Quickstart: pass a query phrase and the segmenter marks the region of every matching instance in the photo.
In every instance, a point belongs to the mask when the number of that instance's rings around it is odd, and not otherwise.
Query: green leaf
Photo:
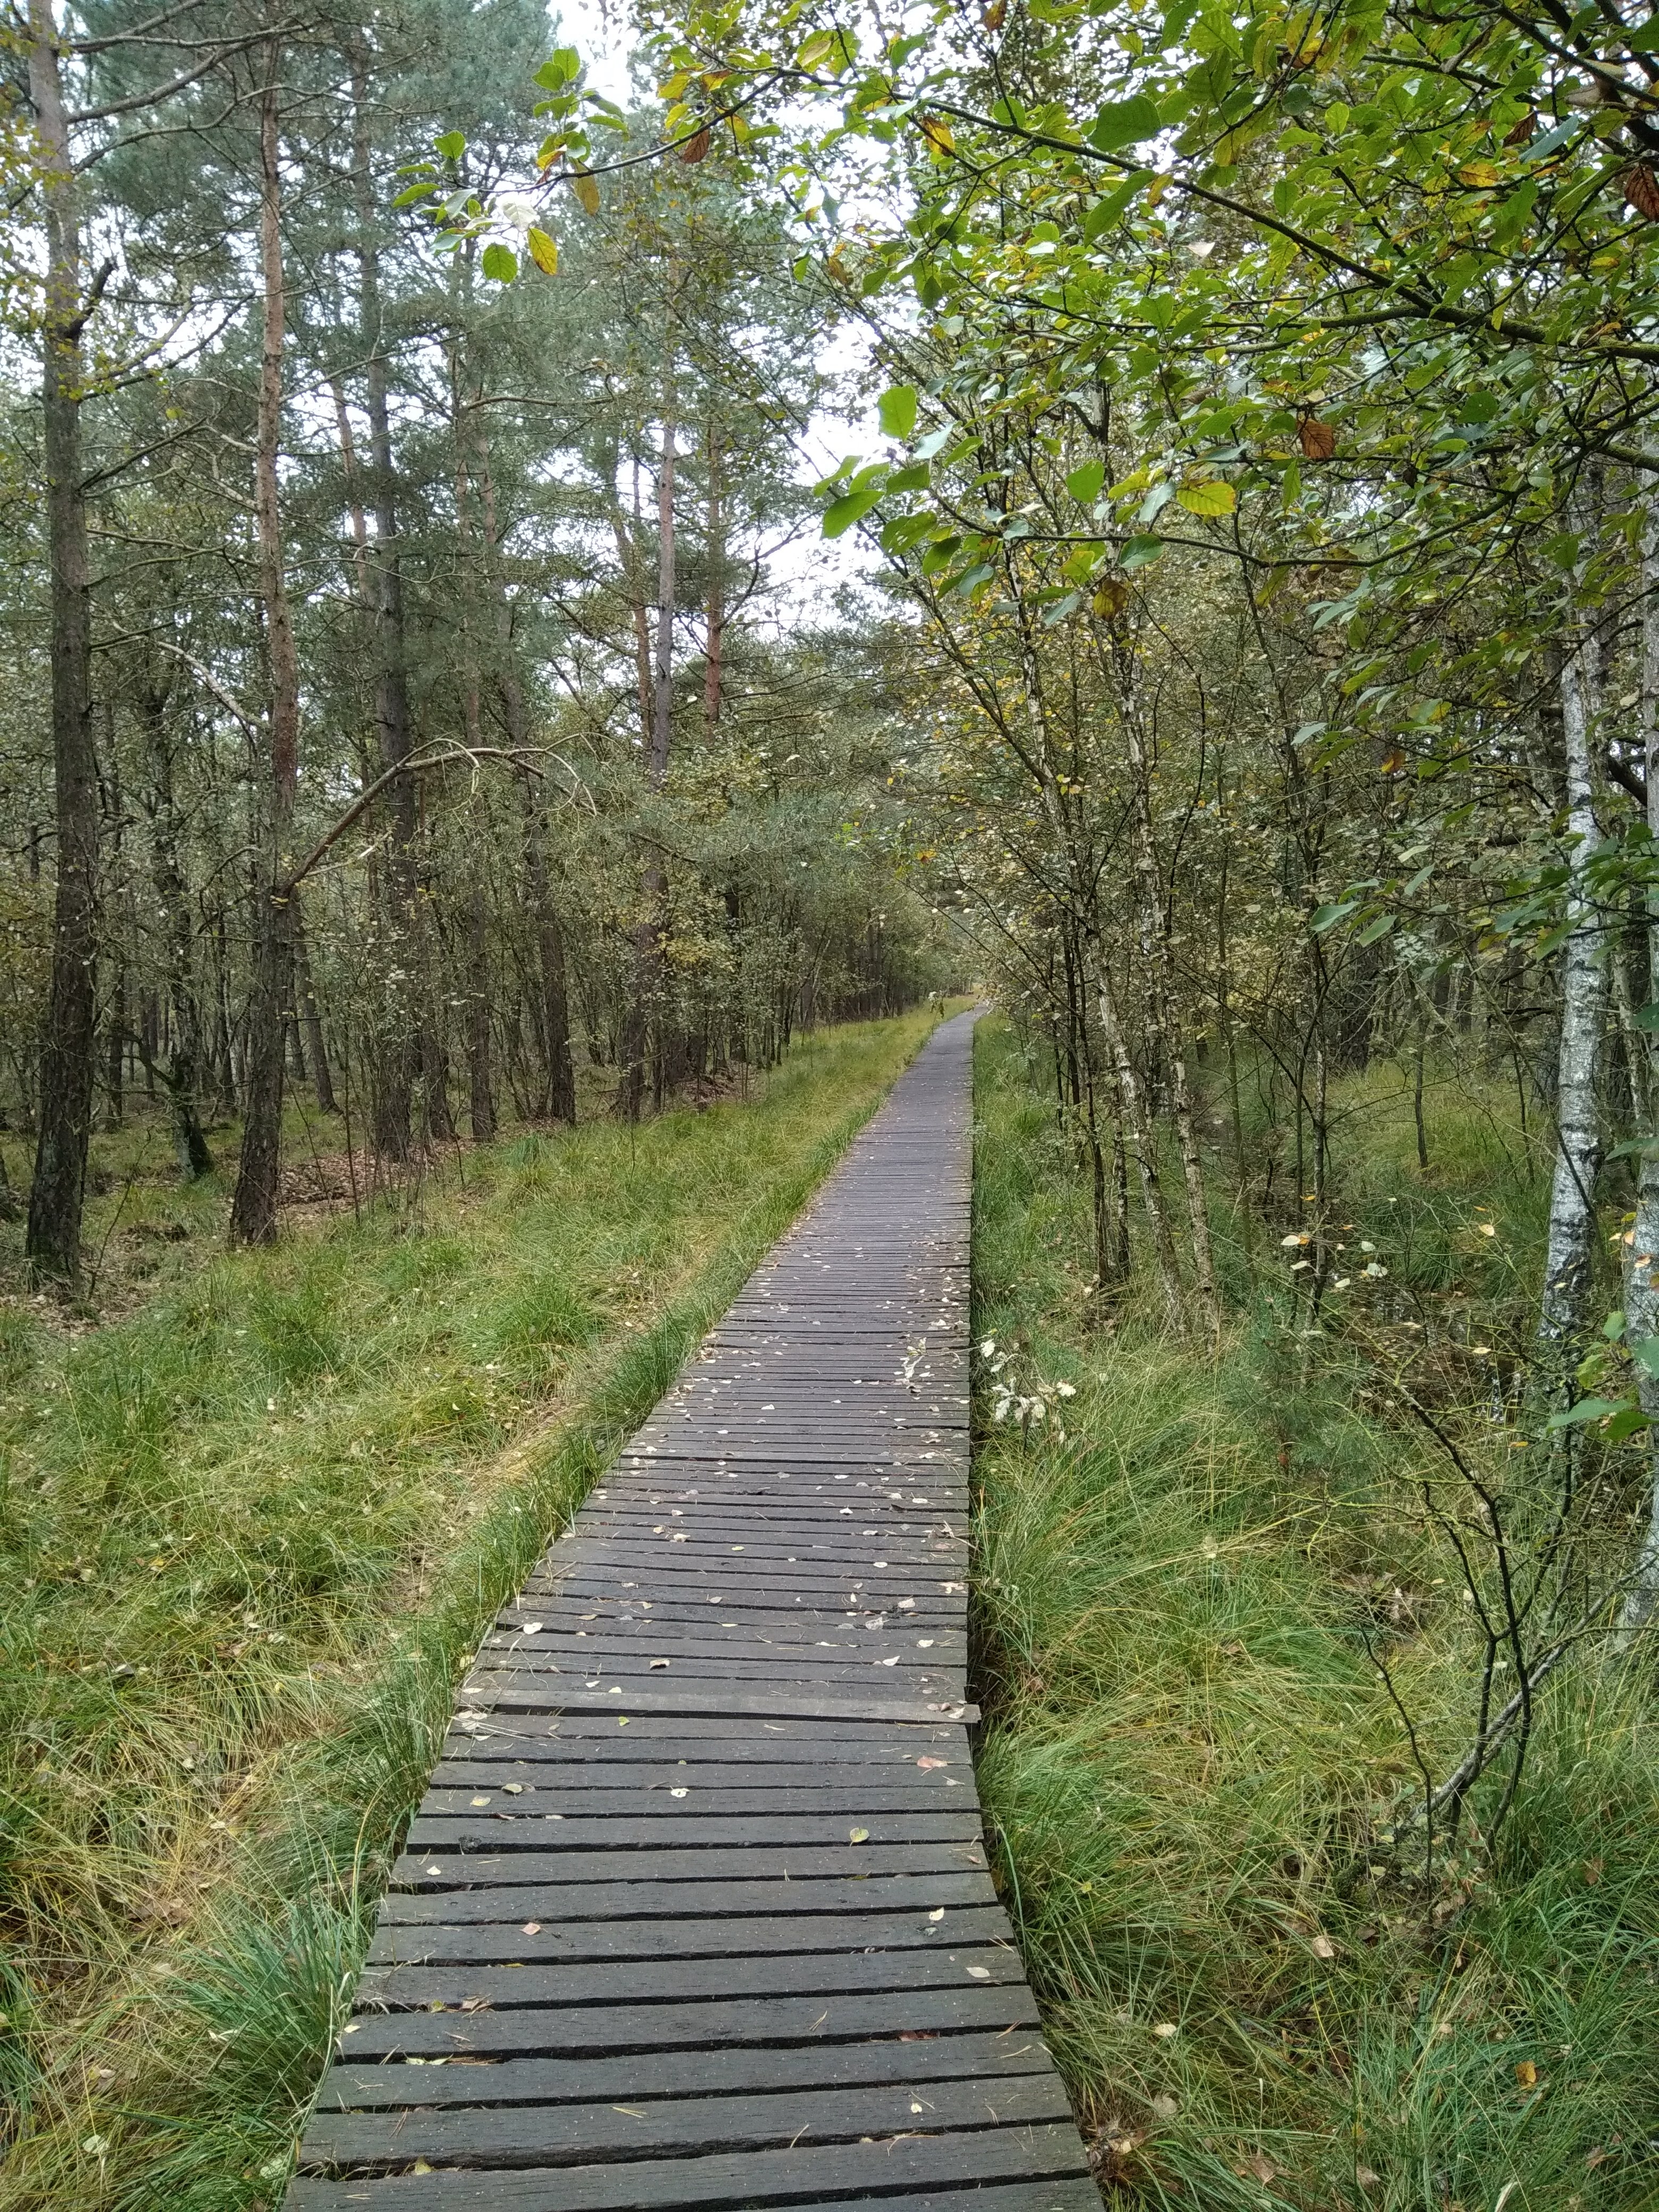
[[[1547,1428],[1553,1431],[1597,1420],[1625,1412],[1630,1408],[1630,1401],[1589,1397],[1579,1401],[1565,1412],[1551,1415],[1547,1423]]]
[[[1316,933],[1324,933],[1358,910],[1361,902],[1356,899],[1325,903],[1316,908],[1310,919],[1310,927]]]
[[[915,428],[917,416],[918,394],[915,386],[900,386],[888,389],[878,399],[878,415],[881,429],[885,435],[896,440],[908,439]]]
[[[557,91],[580,74],[581,65],[579,54],[574,48],[562,47],[556,50],[535,74],[534,82],[544,90]]]
[[[1644,1005],[1636,1012],[1633,1017],[1634,1025],[1644,1031],[1659,1031],[1659,1000]]]
[[[821,533],[827,538],[837,538],[853,526],[874,507],[885,489],[884,483],[869,483],[833,501],[824,514]]]
[[[1082,217],[1080,226],[1085,238],[1091,242],[1097,240],[1117,222],[1143,189],[1146,182],[1145,173],[1137,173],[1124,179],[1087,210]]]
[[[1162,126],[1162,118],[1156,103],[1143,93],[1124,100],[1108,103],[1098,113],[1089,134],[1089,143],[1100,152],[1110,153],[1153,137]]]
[[[1364,946],[1376,942],[1394,928],[1395,922],[1395,915],[1386,914],[1377,917],[1357,933],[1354,941],[1358,945]]]
[[[1122,548],[1119,557],[1121,568],[1127,574],[1133,574],[1157,561],[1164,550],[1164,541],[1157,536],[1141,535],[1130,538]]]
[[[1099,496],[1104,484],[1105,467],[1103,460],[1096,459],[1085,464],[1067,475],[1066,481],[1068,493],[1081,504],[1091,505]]]
[[[459,131],[451,131],[437,137],[434,142],[435,150],[445,161],[459,161],[465,152],[466,144],[465,134]]]
[[[1237,494],[1232,485],[1218,479],[1197,484],[1183,486],[1176,493],[1179,504],[1188,512],[1201,517],[1218,517],[1234,513],[1237,504]]]
[[[486,278],[506,283],[513,282],[516,276],[518,269],[517,256],[508,246],[498,242],[491,242],[484,247],[481,262],[482,272]]]
[[[927,489],[931,483],[931,471],[927,462],[920,462],[898,470],[887,481],[886,490],[892,495]]]
[[[1632,1360],[1650,1376],[1659,1378],[1659,1336],[1650,1336],[1630,1341],[1628,1347]]]

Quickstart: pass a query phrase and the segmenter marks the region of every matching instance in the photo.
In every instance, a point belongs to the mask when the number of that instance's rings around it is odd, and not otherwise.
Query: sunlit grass
[[[925,1016],[831,1031],[800,1042],[755,1103],[505,1139],[404,1199],[295,1237],[272,1254],[233,1256],[199,1237],[174,1285],[125,1321],[70,1336],[21,1302],[0,1310],[0,1841],[5,1937],[0,2078],[13,2114],[0,2205],[250,2212],[280,2198],[295,2135],[398,1832],[423,1783],[457,1674],[493,1612],[915,1049],[929,1024]]]
[[[1337,1181],[1346,1218],[1390,1268],[1315,1345],[1276,1235],[1235,1248],[1244,1294],[1218,1364],[1158,1334],[1150,1285],[1131,1288],[1104,1326],[1088,1285],[1087,1195],[1046,1097],[1006,1030],[987,1024],[978,1040],[975,1332],[1013,1352],[1016,1373],[1077,1389],[1030,1437],[989,1425],[981,1438],[976,1645],[988,1713],[980,1773],[1006,1897],[1112,2202],[1200,2212],[1373,2207],[1407,2212],[1624,2212],[1659,2198],[1659,1747],[1648,1673],[1586,1666],[1552,1683],[1519,1803],[1495,1853],[1468,1847],[1425,1887],[1419,1844],[1396,1841],[1393,1818],[1417,1786],[1407,1745],[1366,1650],[1381,1641],[1431,1759],[1449,1762],[1468,1729],[1469,1640],[1455,1577],[1420,1511],[1417,1477],[1436,1470],[1420,1435],[1367,1395],[1375,1345],[1425,1363],[1439,1390],[1474,1394],[1463,1413],[1480,1448],[1483,1369],[1471,1345],[1525,1341],[1542,1198],[1504,1117],[1511,1100],[1438,1091],[1425,1176],[1397,1071],[1376,1068],[1346,1089]]]

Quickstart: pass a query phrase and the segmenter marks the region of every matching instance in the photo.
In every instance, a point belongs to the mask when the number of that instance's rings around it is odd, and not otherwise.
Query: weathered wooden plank
[[[440,2055],[567,2055],[574,2041],[586,2053],[621,2050],[649,2051],[868,2039],[872,2036],[1036,2027],[1036,2006],[1023,1984],[964,1983],[942,1989],[625,2005],[382,2014],[364,2011],[341,2038],[341,2054],[357,2059],[396,2052]]]
[[[305,2169],[337,2172],[407,2167],[416,2156],[441,2164],[496,2167],[580,2163],[666,2153],[676,2156],[811,2142],[818,2144],[927,2130],[981,2128],[1063,2121],[1070,2117],[1065,2091],[1054,2075],[1031,2074],[895,2086],[552,2106],[503,2112],[489,2108],[384,2115],[318,2115],[307,2135],[301,2158]]]
[[[647,2158],[559,2168],[476,2171],[458,2167],[416,2177],[356,2183],[297,2179],[289,2197],[297,2212],[364,2203],[427,2212],[667,2212],[667,2208],[763,2206],[822,2193],[842,2198],[1010,2179],[1066,2179],[1087,2171],[1077,2130],[1068,2123],[978,2129],[953,2133],[901,2135],[861,2142],[660,2160]]]
[[[842,1879],[751,1879],[727,1866],[725,1879],[700,1882],[692,1895],[683,1881],[617,1878],[591,1882],[525,1878],[522,1861],[514,1866],[521,1878],[461,1890],[432,1882],[422,1889],[393,1888],[381,1902],[380,1926],[518,1923],[552,1917],[571,1921],[659,1918],[678,1912],[704,1917],[775,1913],[792,1917],[845,1913],[855,1907],[870,1914],[877,1931],[884,1915],[995,1904],[996,1896],[988,1872],[963,1869],[869,1877],[850,1873]]]
[[[834,1951],[576,1963],[453,1961],[432,1965],[366,1966],[359,1984],[358,2002],[365,2008],[425,2010],[452,2007],[563,2007],[810,1994],[821,1995],[957,1988],[975,1983],[1003,1986],[1021,1982],[1024,1970],[1012,1947],[966,1945],[941,1933],[939,1948]]]
[[[1000,1907],[993,1905],[901,1912],[792,1913],[747,1917],[681,1916],[665,1919],[491,1923],[408,1926],[382,1921],[370,1945],[370,1965],[426,1965],[449,1962],[518,1962],[711,1957],[726,1958],[854,1948],[920,1948],[1012,1942],[1012,1928]]]
[[[325,2077],[319,2111],[396,2110],[416,2101],[434,2107],[637,2100],[642,2094],[660,2098],[805,2087],[846,2087],[1048,2072],[1053,2063],[1039,2035],[966,2033],[799,2046],[733,2046],[714,2050],[422,2065],[410,2073],[398,2062],[368,2065],[337,2063]]]

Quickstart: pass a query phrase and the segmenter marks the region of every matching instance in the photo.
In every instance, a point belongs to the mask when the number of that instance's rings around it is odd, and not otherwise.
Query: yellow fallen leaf
[[[856,1826],[849,1830],[849,1841],[855,1844],[868,1841],[869,1832],[866,1827]]]
[[[1538,2076],[1536,2065],[1531,2060],[1522,2060],[1516,2064],[1514,2070],[1516,2082],[1522,2089],[1530,2089],[1536,2086]]]

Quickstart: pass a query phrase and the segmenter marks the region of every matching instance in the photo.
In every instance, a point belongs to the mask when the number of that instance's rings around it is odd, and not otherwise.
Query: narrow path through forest
[[[794,1230],[775,1249],[481,1648],[393,1883],[288,2198],[292,2212],[355,2205],[533,2212],[843,2203],[871,2197],[944,2212],[1091,2212],[1099,2201],[986,1865],[965,1701],[969,1446],[968,1295],[971,1017],[942,1024]]]

